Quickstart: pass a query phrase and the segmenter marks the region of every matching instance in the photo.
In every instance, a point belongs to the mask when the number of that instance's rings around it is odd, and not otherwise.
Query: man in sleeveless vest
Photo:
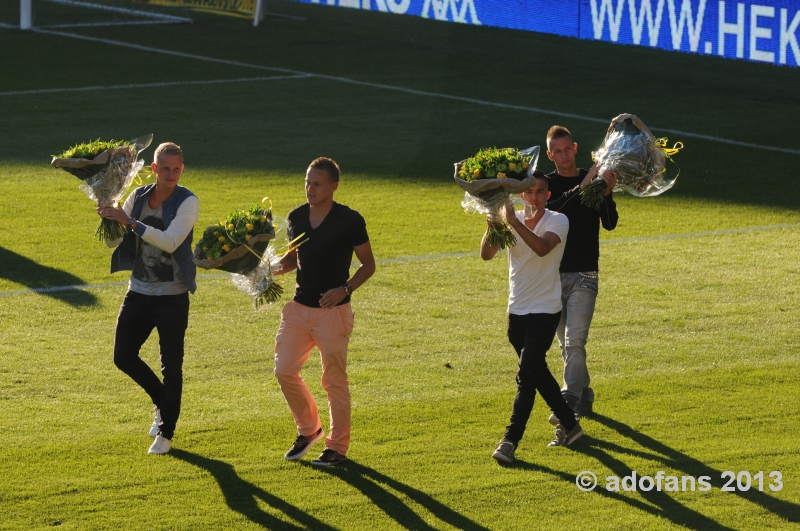
[[[154,421],[148,433],[154,440],[147,453],[164,454],[169,452],[181,405],[185,332],[188,324],[189,294],[196,291],[196,267],[192,260],[193,227],[199,216],[199,201],[192,192],[178,184],[184,168],[182,149],[174,143],[162,143],[156,150],[152,169],[156,176],[156,183],[140,187],[130,194],[121,209],[112,207],[97,208],[102,217],[115,220],[128,227],[126,236],[108,245],[116,248],[111,258],[111,271],[132,270],[127,292],[119,312],[115,335],[114,364],[144,389],[154,404]],[[162,379],[139,357],[140,349],[154,329],[158,330]]]

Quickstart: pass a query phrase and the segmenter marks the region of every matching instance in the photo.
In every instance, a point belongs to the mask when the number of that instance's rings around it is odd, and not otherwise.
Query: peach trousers
[[[300,375],[300,371],[308,359],[312,350],[315,346],[320,350],[322,366],[322,385],[327,394],[330,418],[330,430],[326,440],[326,447],[345,455],[350,444],[351,410],[349,384],[346,371],[347,349],[354,322],[354,315],[350,303],[328,309],[308,307],[292,300],[284,306],[280,325],[276,336],[274,372],[295,421],[299,435],[307,436],[315,433],[321,426],[317,405],[307,386]]]

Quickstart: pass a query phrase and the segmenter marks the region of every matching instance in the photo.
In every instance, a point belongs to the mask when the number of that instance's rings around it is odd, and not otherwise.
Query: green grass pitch
[[[71,35],[0,29],[0,529],[204,529],[475,530],[580,529],[727,530],[796,529],[800,520],[800,392],[799,341],[800,203],[797,181],[800,70],[376,13],[269,0],[268,10],[306,18],[298,21],[269,18],[257,29],[244,20],[193,13],[194,25],[97,27],[59,30]],[[183,183],[201,198],[200,229],[269,195],[281,216],[303,201],[302,176],[309,161],[323,154],[338,160],[344,172],[337,199],[365,215],[379,271],[354,297],[356,319],[349,364],[353,402],[353,440],[347,467],[324,471],[281,459],[296,431],[272,372],[272,349],[281,305],[256,313],[225,276],[201,271],[187,335],[183,410],[170,456],[147,456],[151,407],[144,393],[112,364],[113,329],[127,274],[108,274],[110,251],[92,239],[97,217],[74,177],[49,167],[50,155],[90,137],[130,138],[153,132],[156,143],[175,140],[187,153]],[[485,222],[459,208],[462,192],[451,182],[452,164],[484,146],[541,146],[550,124],[570,126],[580,146],[579,163],[587,167],[610,119],[623,111],[637,114],[660,136],[685,143],[676,188],[654,199],[618,196],[619,227],[601,235],[601,288],[588,348],[598,415],[582,423],[587,434],[569,449],[546,448],[552,434],[546,405],[538,399],[514,467],[501,467],[489,457],[506,424],[514,392],[515,356],[505,337],[507,269],[503,255],[486,264],[476,255]],[[710,476],[711,491],[607,491],[607,476],[639,475]],[[724,492],[724,472],[764,473],[763,490]],[[66,7],[35,2],[38,25],[79,17]],[[319,362],[313,356],[303,375],[322,405]],[[582,471],[594,471],[602,484],[592,492],[579,491],[574,478]],[[0,5],[0,23],[17,24],[17,2]],[[146,344],[142,356],[157,365],[156,337]],[[772,470],[782,472],[783,490],[770,491]],[[556,344],[548,357],[557,376],[562,364]],[[85,290],[46,291],[41,288],[86,284]]]

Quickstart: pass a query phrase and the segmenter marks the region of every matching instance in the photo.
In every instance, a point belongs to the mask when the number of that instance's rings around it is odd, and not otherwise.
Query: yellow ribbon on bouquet
[[[668,145],[668,139],[664,137],[655,140],[655,146],[659,148],[669,157],[676,154],[684,147],[683,143],[679,141],[674,144],[672,148],[667,147]]]

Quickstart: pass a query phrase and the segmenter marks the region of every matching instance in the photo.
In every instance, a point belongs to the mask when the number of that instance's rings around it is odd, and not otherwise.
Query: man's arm
[[[199,216],[199,201],[195,195],[185,199],[182,204],[178,207],[175,218],[171,221],[170,226],[164,231],[146,225],[137,220],[134,230],[144,241],[168,253],[174,252],[183,242],[191,231]],[[110,207],[97,210],[101,216],[118,221],[123,225],[127,224],[129,212],[123,209],[117,209]],[[127,199],[125,205],[129,205]]]
[[[296,248],[283,256],[278,263],[280,264],[281,268],[277,270],[273,271],[273,275],[282,275],[297,269],[298,261],[297,252]]]
[[[488,235],[493,224],[487,217],[487,228],[484,234],[481,242],[480,251],[480,257],[485,261],[492,260],[500,248],[491,246],[488,243]]]
[[[375,272],[376,266],[370,242],[368,241],[363,244],[353,247],[355,254],[361,265],[348,282],[354,290],[362,286]],[[338,287],[327,291],[322,296],[320,300],[320,308],[331,308],[335,306],[347,297],[347,290],[343,287]]]
[[[618,221],[618,213],[616,209],[616,205],[613,199],[612,194],[613,189],[616,185],[618,176],[616,172],[611,171],[607,171],[600,176],[606,181],[606,190],[600,208],[600,215],[602,226],[609,231],[614,230]]]
[[[526,245],[534,251],[538,256],[542,257],[548,254],[561,242],[561,238],[557,234],[548,231],[541,237],[537,235],[522,222],[515,214],[513,203],[507,203],[504,207],[504,213],[506,220],[509,224],[517,233]]]
[[[538,256],[543,257],[550,253],[561,241],[560,237],[556,234],[552,232],[545,232],[543,237],[538,236],[523,223],[517,219],[515,223],[510,224],[529,248],[531,248]]]
[[[619,216],[617,211],[615,202],[611,196],[606,196],[603,201],[600,208],[600,215],[603,228],[609,231],[614,230],[617,224]]]
[[[577,185],[559,197],[555,199],[547,200],[546,206],[550,211],[563,212],[564,207],[571,201],[578,199],[576,205],[580,205],[579,196],[581,185]]]
[[[134,231],[146,242],[166,252],[171,253],[175,251],[183,242],[191,231],[196,222],[199,217],[199,201],[196,196],[190,196],[184,200],[178,208],[175,217],[166,230],[161,230],[147,226],[137,221]]]

